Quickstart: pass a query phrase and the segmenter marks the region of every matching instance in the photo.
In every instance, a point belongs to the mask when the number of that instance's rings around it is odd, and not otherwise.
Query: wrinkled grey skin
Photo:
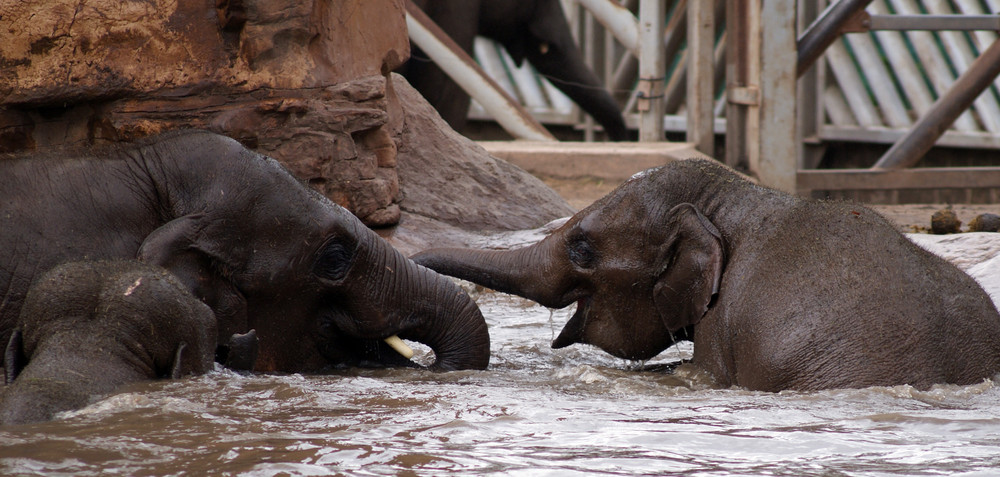
[[[426,344],[436,352],[436,369],[486,368],[489,358],[489,337],[483,317],[472,300],[448,279],[409,261],[344,209],[297,180],[274,160],[249,150],[230,138],[202,131],[182,131],[151,138],[132,146],[107,149],[89,157],[16,156],[0,159],[0,342],[7,343],[29,286],[37,275],[64,261],[86,259],[135,258],[167,268],[216,314],[219,344],[223,345],[235,334],[255,329],[259,340],[255,371],[319,371],[333,364],[382,363],[409,364],[380,340],[394,334]]]
[[[616,102],[584,60],[583,56],[573,37],[559,0],[416,0],[416,4],[467,53],[472,54],[474,39],[477,34],[499,42],[519,65],[526,59],[558,88],[603,126],[609,138],[616,141],[628,140],[629,136],[621,111]],[[470,102],[469,96],[453,81],[415,47],[414,52],[401,72],[455,130],[463,131]]]
[[[5,351],[8,383],[0,397],[0,424],[19,424],[49,420],[58,412],[81,408],[96,398],[113,392],[124,384],[160,378],[177,378],[191,374],[201,374],[213,369],[216,338],[215,318],[211,310],[187,290],[176,278],[163,268],[134,261],[102,261],[98,262],[73,262],[58,266],[41,277],[28,293],[15,331]]]
[[[951,264],[913,244],[880,215],[860,205],[805,200],[756,185],[712,160],[677,161],[642,173],[571,218],[566,224],[536,245],[510,251],[443,249],[424,251],[412,259],[435,270],[534,300],[548,307],[565,307],[577,301],[577,310],[553,344],[556,348],[586,342],[625,359],[649,359],[673,343],[671,332],[693,328],[694,364],[712,373],[719,385],[769,391],[909,384],[923,389],[935,383],[973,384],[1000,372],[1000,317],[989,297],[975,281]]]

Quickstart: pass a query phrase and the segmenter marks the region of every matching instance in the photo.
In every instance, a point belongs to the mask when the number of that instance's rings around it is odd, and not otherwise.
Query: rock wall
[[[392,99],[389,73],[410,55],[402,0],[217,0],[213,3],[188,0],[43,0],[0,4],[0,132],[0,152],[5,152],[123,141],[179,127],[203,128],[226,134],[283,162],[296,174],[373,226],[394,224],[399,219],[399,184],[396,172],[396,146],[388,125]]]

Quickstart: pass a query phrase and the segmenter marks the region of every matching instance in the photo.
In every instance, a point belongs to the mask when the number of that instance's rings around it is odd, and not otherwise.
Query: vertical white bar
[[[663,55],[663,34],[665,18],[664,0],[641,0],[639,14],[639,42],[640,46],[639,65],[639,87],[645,97],[640,99],[646,105],[640,108],[639,121],[639,141],[644,142],[663,141],[664,103],[663,99],[665,66]]]

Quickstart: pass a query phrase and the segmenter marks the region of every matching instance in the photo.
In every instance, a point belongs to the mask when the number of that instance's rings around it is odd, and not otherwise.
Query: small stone
[[[938,211],[933,214],[931,220],[931,231],[935,234],[945,234],[958,233],[960,230],[961,223],[954,211],[950,208],[946,208]]]
[[[996,232],[1000,231],[1000,216],[989,213],[986,213],[975,216],[969,223],[969,232]]]

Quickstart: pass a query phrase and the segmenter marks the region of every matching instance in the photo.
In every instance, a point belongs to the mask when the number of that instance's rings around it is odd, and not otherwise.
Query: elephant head
[[[592,344],[618,357],[636,360],[651,358],[681,338],[691,337],[691,329],[708,310],[718,292],[725,261],[724,244],[719,232],[693,205],[686,203],[664,208],[662,200],[651,200],[636,192],[633,180],[576,215],[542,241],[527,247],[508,251],[456,249],[433,249],[414,255],[413,260],[439,272],[468,280],[499,291],[519,295],[548,307],[561,308],[577,302],[576,311],[552,345],[556,349],[576,343]]]
[[[307,371],[347,360],[407,363],[381,341],[394,335],[426,344],[436,352],[435,369],[485,368],[489,360],[489,337],[484,319],[475,303],[450,280],[410,261],[344,209],[297,180],[275,160],[248,150],[229,138],[198,132],[168,138],[153,145],[161,158],[189,150],[199,151],[192,161],[203,165],[209,158],[222,169],[183,179],[184,188],[164,188],[165,199],[177,217],[146,235],[137,255],[143,260],[168,268],[209,304],[219,319],[219,336],[223,340],[236,333],[255,328],[259,343],[256,370]]]

